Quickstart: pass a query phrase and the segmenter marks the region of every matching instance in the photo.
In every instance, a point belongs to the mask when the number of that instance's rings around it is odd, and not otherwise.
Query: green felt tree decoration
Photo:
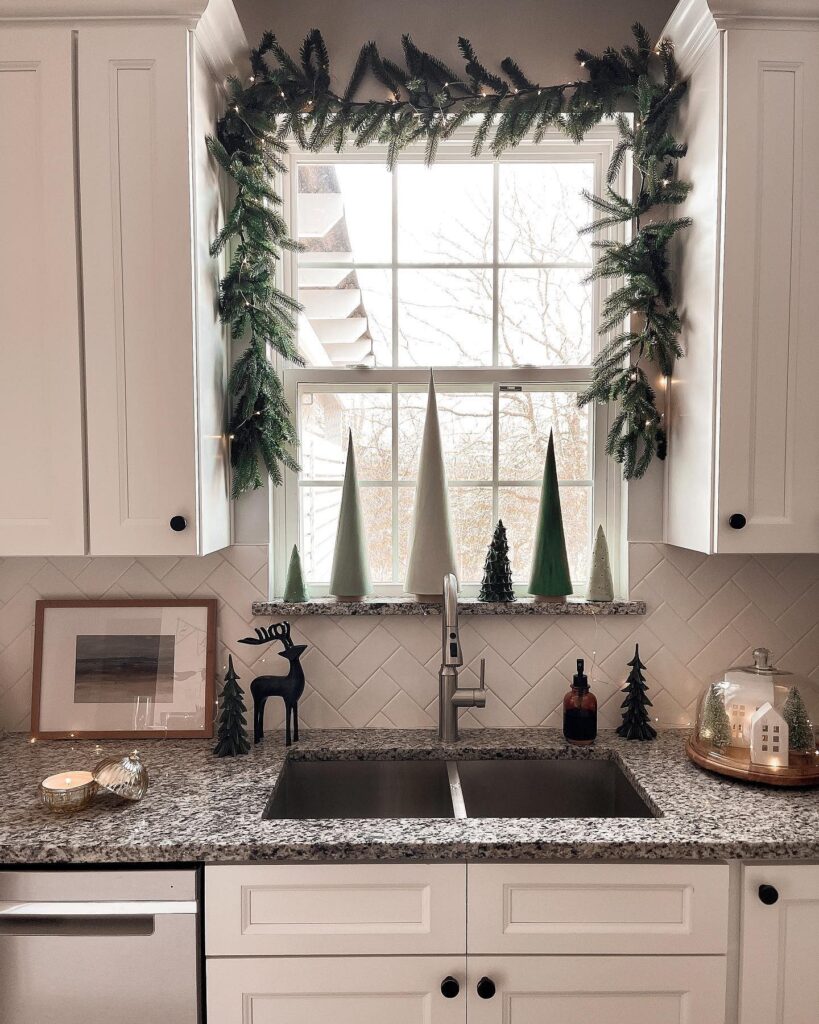
[[[656,738],[657,733],[650,723],[650,716],[645,708],[653,706],[647,695],[647,686],[641,671],[647,667],[641,661],[639,655],[639,645],[635,645],[635,653],[633,659],[627,663],[631,668],[626,685],[622,691],[626,696],[621,705],[623,712],[623,722],[616,730],[619,735],[630,740],[652,740]]]
[[[789,728],[789,748],[795,750],[803,752],[812,752],[815,748],[815,738],[813,729],[801,694],[796,686],[791,686],[784,705],[782,715]]]
[[[700,738],[717,748],[724,748],[730,744],[731,736],[730,722],[721,693],[717,684],[711,684],[705,702],[700,729]]]
[[[223,690],[220,697],[220,712],[217,736],[218,740],[213,753],[219,757],[246,755],[250,749],[246,728],[246,710],[243,691],[238,684],[238,677],[235,672],[230,654]]]
[[[516,599],[513,587],[511,569],[508,554],[508,544],[506,531],[503,522],[499,520],[494,531],[487,553],[485,561],[483,578],[478,599],[482,602],[512,602]]]
[[[333,89],[329,53],[320,31],[310,30],[295,58],[267,31],[252,54],[249,80],[228,79],[228,106],[208,143],[212,156],[232,180],[236,197],[211,248],[215,256],[228,246],[229,265],[221,281],[220,316],[235,338],[248,342],[230,374],[229,387],[234,406],[230,428],[234,496],[261,486],[264,470],[277,485],[282,480],[282,466],[294,468],[295,433],[279,376],[268,359],[269,352],[298,363],[295,340],[298,303],[281,288],[278,267],[283,251],[298,249],[281,214],[282,200],[273,185],[276,174],[287,171],[288,140],[311,152],[382,145],[390,168],[405,148],[422,142],[428,164],[434,160],[440,143],[462,126],[472,127],[474,156],[488,148],[495,157],[529,139],[536,145],[554,130],[577,142],[604,117],[614,117],[619,133],[602,196],[589,196],[597,217],[588,230],[599,231],[621,223],[629,227],[626,241],[597,240],[598,259],[591,277],[606,277],[614,282],[603,309],[600,332],[610,338],[595,361],[593,379],[578,402],[619,403],[607,440],[607,453],[622,465],[625,478],[642,476],[654,456],[666,457],[666,431],[644,363],[669,376],[682,352],[678,338],[681,328],[669,272],[669,247],[676,233],[690,222],[664,213],[685,200],[691,186],[677,177],[677,164],[687,151],[671,131],[686,88],[675,63],[672,42],[663,38],[655,47],[642,24],[633,25],[633,44],[595,54],[580,48],[575,55],[582,71],[576,79],[551,85],[535,82],[510,56],[500,61],[500,75],[488,69],[465,37],[458,40],[464,70],[456,70],[403,35],[401,64],[382,56],[373,41],[363,45],[347,84]],[[630,155],[638,185],[634,197],[616,191],[619,172]]]
[[[599,525],[596,535],[592,552],[590,577],[586,595],[587,600],[595,602],[609,602],[614,600],[614,592],[607,540],[602,525]]]
[[[361,503],[352,433],[351,429],[348,434],[348,447],[330,584],[330,594],[344,600],[357,600],[372,593],[369,571],[366,536]]]
[[[529,593],[544,599],[561,600],[573,592],[565,542],[554,447],[553,432],[550,430],[535,537]]]
[[[304,579],[300,555],[297,545],[293,545],[286,580],[283,596],[284,601],[290,603],[303,603],[309,601],[309,592]]]

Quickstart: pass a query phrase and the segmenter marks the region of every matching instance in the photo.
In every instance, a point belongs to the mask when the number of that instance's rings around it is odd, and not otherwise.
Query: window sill
[[[366,615],[441,615],[441,603],[421,602],[408,598],[370,598],[360,602],[340,602],[330,598],[316,598],[303,603],[290,603],[279,600],[252,603],[253,616],[290,616],[320,615],[339,616]],[[563,603],[536,603],[529,597],[506,603],[485,603],[473,598],[463,598],[457,603],[460,615],[540,615],[545,616],[646,615],[646,604],[642,601],[589,602],[581,599],[570,599]]]

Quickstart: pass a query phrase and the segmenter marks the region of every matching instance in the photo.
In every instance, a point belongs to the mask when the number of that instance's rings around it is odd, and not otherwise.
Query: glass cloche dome
[[[699,699],[694,733],[688,744],[689,757],[702,767],[727,775],[751,781],[790,786],[819,784],[819,686],[809,679],[774,668],[769,649],[757,648],[753,653],[753,665],[729,668],[722,679],[707,686]]]

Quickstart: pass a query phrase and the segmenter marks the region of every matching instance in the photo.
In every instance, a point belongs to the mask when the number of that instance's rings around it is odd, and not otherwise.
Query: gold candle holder
[[[40,785],[39,792],[41,804],[50,810],[63,813],[78,811],[88,806],[98,787],[92,773],[87,771],[64,771],[48,777]]]

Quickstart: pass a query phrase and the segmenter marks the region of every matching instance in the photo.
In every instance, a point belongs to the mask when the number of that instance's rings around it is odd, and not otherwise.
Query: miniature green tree
[[[309,600],[309,593],[304,579],[300,555],[297,545],[293,545],[283,596],[283,601],[291,603],[303,603]]]
[[[516,600],[512,582],[512,576],[508,553],[507,535],[503,522],[499,519],[486,555],[483,579],[478,599],[482,602],[512,602]]]
[[[654,706],[647,696],[647,688],[641,671],[646,667],[641,661],[639,655],[639,645],[635,645],[635,653],[633,658],[628,664],[631,668],[626,685],[621,691],[627,695],[621,706],[624,710],[622,724],[616,730],[619,735],[627,739],[652,740],[656,738],[656,731],[650,724],[650,719],[646,707]]]
[[[348,448],[329,591],[331,595],[348,600],[357,600],[372,593],[370,580],[366,538],[357,473],[352,431],[348,435]]]
[[[700,728],[700,738],[708,742],[714,747],[721,748],[729,746],[731,738],[730,721],[721,695],[717,684],[711,684],[703,710],[702,722]]]
[[[238,678],[233,667],[232,656],[229,656],[228,668],[225,677],[225,682],[220,699],[220,712],[217,736],[218,741],[214,749],[215,756],[221,757],[248,754],[250,747],[246,730],[246,710],[243,691],[238,684]]]
[[[607,540],[602,525],[599,524],[592,551],[590,577],[586,597],[588,601],[599,602],[609,602],[614,600],[613,584]]]
[[[789,748],[803,752],[812,752],[815,747],[815,741],[814,732],[802,697],[797,687],[793,685],[790,689],[782,711],[783,717],[789,728]]]
[[[573,593],[566,549],[555,458],[553,434],[550,430],[535,538],[529,593],[542,598],[561,599]]]

